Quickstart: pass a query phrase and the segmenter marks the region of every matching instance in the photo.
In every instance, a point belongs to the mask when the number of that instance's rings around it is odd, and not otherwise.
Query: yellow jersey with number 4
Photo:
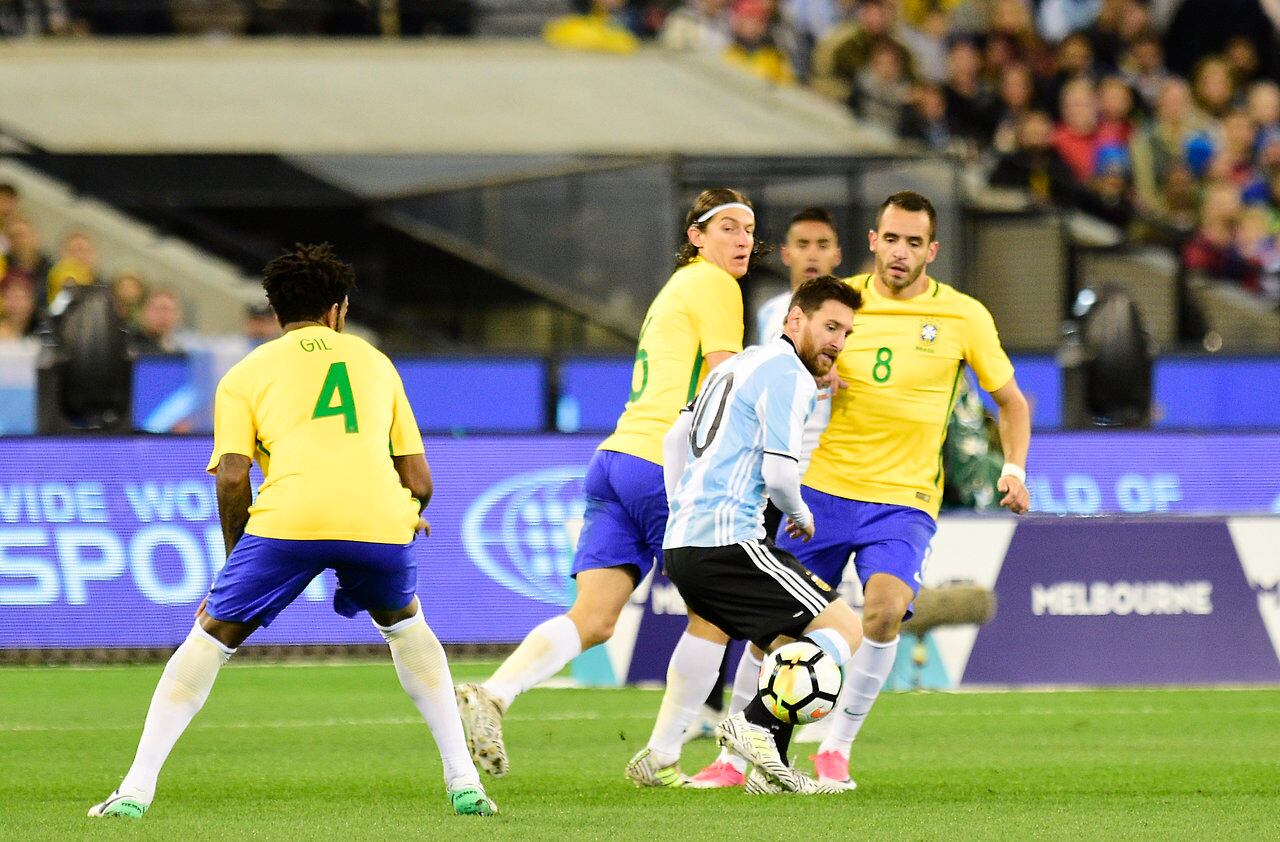
[[[929,277],[927,290],[912,299],[899,301],[878,294],[868,274],[847,280],[863,294],[863,306],[855,315],[853,331],[837,361],[838,374],[847,385],[833,400],[832,418],[813,456],[803,483],[819,491],[853,500],[911,506],[937,517],[943,489],[942,446],[953,407],[962,366],[968,364],[976,373],[981,387],[991,392],[1009,383],[1014,369],[1001,346],[991,313],[975,299]]]
[[[676,270],[652,302],[641,328],[629,399],[613,434],[600,445],[600,449],[630,454],[661,465],[663,460],[663,438],[682,408],[696,396],[706,375],[703,357],[716,352],[739,353],[743,347],[743,306],[740,286],[730,273],[697,257],[692,262]]]
[[[258,347],[228,371],[218,385],[215,399],[214,448],[207,470],[213,474],[223,454],[238,454],[257,459],[264,478],[250,511],[246,532],[260,537],[299,540],[344,540],[405,545],[413,538],[420,507],[400,482],[391,457],[424,453],[423,442],[399,376],[390,360],[363,339],[316,326],[297,329]]]

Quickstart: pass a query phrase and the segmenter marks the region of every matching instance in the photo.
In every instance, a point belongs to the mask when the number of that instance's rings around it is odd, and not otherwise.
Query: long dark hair
[[[710,220],[699,223],[697,219],[710,210],[722,204],[741,203],[755,210],[752,202],[742,193],[731,188],[721,187],[703,190],[694,201],[686,217],[682,232],[687,232],[689,227],[696,227],[705,232]],[[677,269],[687,265],[698,257],[698,250],[685,236],[684,241],[677,253],[675,265]],[[754,240],[748,271],[756,266],[758,261],[773,251],[772,246],[757,237]]]

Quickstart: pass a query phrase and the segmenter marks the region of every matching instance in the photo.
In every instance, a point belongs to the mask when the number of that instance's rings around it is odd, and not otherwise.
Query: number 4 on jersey
[[[319,394],[312,416],[313,420],[338,415],[344,418],[345,433],[358,433],[358,422],[352,390],[345,362],[334,362],[329,368]],[[335,392],[338,402],[334,404]]]

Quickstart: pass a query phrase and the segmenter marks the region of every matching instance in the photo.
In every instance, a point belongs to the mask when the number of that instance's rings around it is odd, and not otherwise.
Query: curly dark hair
[[[696,198],[686,216],[683,231],[687,231],[691,227],[697,227],[705,232],[710,220],[698,223],[697,219],[705,213],[718,205],[737,202],[744,204],[754,209],[752,202],[742,193],[731,188],[722,187],[703,190]],[[686,237],[677,254],[676,268],[680,268],[692,262],[699,255],[698,250]],[[753,244],[748,271],[756,267],[760,260],[772,252],[773,246],[756,237]]]
[[[331,307],[342,302],[355,287],[355,276],[353,267],[337,258],[328,243],[316,244],[298,244],[290,251],[286,251],[268,263],[264,269],[262,282],[268,301],[282,326],[291,322],[322,318]]]
[[[796,290],[792,297],[788,310],[797,306],[808,316],[820,309],[827,300],[834,300],[847,306],[856,312],[863,304],[861,293],[850,284],[832,275],[823,275],[804,281]]]

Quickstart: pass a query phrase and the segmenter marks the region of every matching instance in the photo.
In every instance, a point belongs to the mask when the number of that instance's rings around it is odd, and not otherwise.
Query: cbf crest
[[[939,328],[933,321],[923,321],[920,326],[919,337],[920,341],[926,345],[932,345],[938,337]]]

